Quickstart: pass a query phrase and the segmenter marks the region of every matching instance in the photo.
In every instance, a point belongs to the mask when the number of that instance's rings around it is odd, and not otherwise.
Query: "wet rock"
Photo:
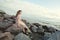
[[[9,32],[4,32],[6,33],[1,33],[0,36],[0,40],[13,40],[14,36]]]
[[[31,39],[34,40],[43,40],[43,36],[45,34],[43,33],[44,31],[42,27],[43,26],[36,27],[35,25],[31,25],[31,28],[30,28],[32,32],[31,35]]]
[[[6,14],[4,11],[0,10],[0,22],[3,21],[4,17],[4,14]]]
[[[55,28],[51,27],[47,28],[50,30],[47,31],[53,33],[57,31]]]
[[[12,15],[4,14],[4,18],[10,18],[11,16]]]
[[[15,23],[15,16],[10,16],[12,15],[5,14],[4,16],[4,20],[5,20]]]
[[[4,37],[5,35],[4,36],[2,31],[0,31],[0,38]]]
[[[4,17],[0,17],[0,22],[4,20]]]
[[[38,27],[34,26],[36,25],[31,25],[31,28],[30,28],[32,32],[37,32]]]
[[[15,21],[16,20],[12,19],[8,18],[10,19],[5,19],[10,22],[15,23]]]
[[[13,39],[16,40],[31,40],[29,37],[29,36],[24,35],[26,34],[20,33]]]
[[[43,36],[41,36],[41,34],[36,33],[32,33],[31,35],[31,39],[34,40],[43,40]]]
[[[22,20],[26,25],[27,21],[26,20],[22,19]]]
[[[31,24],[25,20],[23,18],[22,20],[28,27],[29,29],[31,25]]]
[[[34,25],[38,27],[41,26],[39,23],[31,23]]]
[[[28,26],[28,28],[32,27],[30,26],[32,25],[28,22],[26,25]]]
[[[38,33],[43,33],[44,31],[45,30],[41,27],[43,26],[39,26],[37,30]]]
[[[57,31],[51,35],[49,39],[46,40],[60,40],[60,31]]]
[[[6,21],[2,21],[4,22],[0,22],[0,30],[4,30],[13,24],[12,22]]]
[[[0,14],[7,14],[2,10],[0,10]]]
[[[42,25],[43,28],[45,32],[48,32],[49,29],[48,29],[47,25]]]
[[[17,28],[17,25],[13,24],[12,26],[5,30],[5,31],[10,32],[13,34],[17,35],[17,34],[21,32],[20,28]]]
[[[43,36],[44,40],[45,40],[49,39],[51,35],[52,34],[48,32],[44,32],[44,38]]]
[[[4,14],[6,14],[4,11],[0,10],[0,17],[4,17]]]

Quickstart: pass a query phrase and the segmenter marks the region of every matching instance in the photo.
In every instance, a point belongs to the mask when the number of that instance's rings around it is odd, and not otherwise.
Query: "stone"
[[[5,35],[4,36],[2,31],[0,31],[0,38],[4,37]]]
[[[49,39],[46,40],[60,40],[60,31],[57,31],[51,35]]]
[[[32,25],[28,22],[26,25],[28,26],[28,28],[32,27],[30,26]]]
[[[15,16],[10,16],[12,15],[5,14],[4,16],[4,20],[5,20],[15,23]]]
[[[38,27],[34,26],[36,25],[31,25],[31,28],[30,28],[32,32],[37,32]]]
[[[43,33],[44,31],[45,30],[41,27],[43,26],[39,26],[37,30],[38,33]]]
[[[48,30],[49,30],[47,26],[48,25],[42,25],[42,27],[46,33]]]
[[[4,20],[4,17],[0,17],[0,22]]]
[[[21,30],[21,27],[17,27],[16,23],[15,25],[14,23],[12,26],[5,30],[5,31],[10,32],[16,35],[17,34],[21,32],[26,33],[27,34],[31,32],[29,28],[29,30],[26,30],[26,32],[23,31],[23,27]],[[24,30],[25,30],[25,29],[24,28]]]
[[[3,21],[4,17],[4,14],[6,14],[4,11],[0,10],[0,22]]]
[[[49,39],[51,35],[52,34],[48,32],[44,32],[44,38],[43,36],[44,40],[45,40]]]
[[[31,24],[25,20],[23,18],[22,21],[26,24],[29,29],[31,25]]]
[[[34,40],[43,40],[43,36],[39,35],[41,34],[36,33],[32,33],[31,35],[31,39]]]
[[[7,14],[2,10],[0,10],[0,14]]]
[[[26,20],[22,19],[22,20],[26,25],[27,21]]]
[[[34,25],[38,27],[38,26],[42,26],[38,23],[31,23]]]
[[[30,37],[22,33],[17,34],[19,35],[15,35],[17,36],[13,39],[16,40],[32,40],[29,38]]]
[[[5,19],[6,18],[10,18],[11,16],[12,15],[4,14]]]
[[[5,30],[6,29],[14,23],[7,21],[3,21],[1,22],[0,23],[0,30]]]
[[[21,32],[20,28],[17,28],[17,25],[13,24],[13,25],[5,30],[7,32],[11,32],[11,33],[16,35],[17,34]]]
[[[52,27],[48,27],[49,30],[48,31],[52,33],[55,32],[56,32],[57,29],[56,29]]]
[[[7,19],[9,21],[13,23],[16,23],[14,19],[9,19],[11,18]]]
[[[6,33],[1,33],[0,36],[0,40],[13,40],[14,36],[9,32],[4,32]]]

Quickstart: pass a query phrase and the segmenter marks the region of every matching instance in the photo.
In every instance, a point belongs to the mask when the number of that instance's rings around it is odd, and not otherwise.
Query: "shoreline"
[[[52,27],[52,25],[49,26],[49,25],[44,25],[44,24],[36,23],[35,21],[34,23],[30,23],[30,22],[28,22],[28,20],[22,19],[23,22],[26,24],[31,32],[31,33],[24,33],[24,32],[22,32],[16,27],[16,25],[14,25],[15,24],[15,21],[16,19],[15,19],[15,16],[6,14],[5,12],[2,11],[0,12],[0,33],[1,35],[0,35],[0,40],[49,40],[49,38],[51,38],[52,35],[57,32],[59,32],[59,30]],[[13,25],[14,25],[14,26]],[[24,38],[24,39],[23,39]]]

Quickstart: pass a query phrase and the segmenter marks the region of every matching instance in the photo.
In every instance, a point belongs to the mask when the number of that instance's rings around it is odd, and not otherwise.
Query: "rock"
[[[41,34],[36,33],[32,33],[31,35],[31,39],[34,40],[43,40],[43,36],[39,35]]]
[[[57,31],[51,35],[49,39],[46,40],[60,40],[60,31]]]
[[[0,22],[4,20],[4,17],[0,17]]]
[[[38,23],[31,23],[34,25],[38,27],[38,26],[42,26]]]
[[[7,18],[9,19],[4,19],[10,22],[15,23],[15,20],[13,19]]]
[[[17,34],[19,35],[15,35],[17,36],[13,39],[16,40],[31,40],[28,35],[27,37],[25,34],[21,33]]]
[[[0,22],[0,30],[4,30],[13,24],[12,22],[6,21],[2,21],[4,22]]]
[[[11,16],[12,15],[4,14],[5,19],[6,18],[10,18]]]
[[[16,26],[18,25],[14,24],[12,26],[5,30],[5,31],[10,32],[13,34],[17,35],[18,33],[22,32],[27,34],[31,32],[30,30],[26,30],[26,32],[23,31],[23,27],[22,30],[20,26],[20,28]],[[25,29],[24,28],[24,30],[25,30]]]
[[[22,20],[28,27],[29,29],[31,25],[31,24],[25,20],[23,18]]]
[[[44,31],[45,30],[41,27],[43,26],[39,26],[37,30],[38,33],[43,33]]]
[[[4,14],[6,14],[4,11],[0,10],[0,22],[3,21],[4,17]]]
[[[28,26],[28,28],[32,27],[30,26],[32,25],[28,22],[26,25]]]
[[[34,26],[36,25],[31,25],[31,28],[30,28],[32,32],[37,32],[38,27]]]
[[[4,16],[4,20],[5,20],[15,23],[15,16],[10,16],[12,15],[5,14]]]
[[[49,30],[47,26],[48,25],[42,25],[42,27],[46,33],[48,30]]]
[[[4,37],[5,35],[4,36],[2,31],[0,31],[0,38]]]
[[[0,10],[0,14],[7,14],[2,10]]]
[[[49,32],[52,33],[56,31],[59,31],[52,26],[50,25],[42,25],[43,28],[45,32]]]
[[[47,31],[52,33],[57,31],[56,30],[56,29],[52,27],[48,27],[49,30]]]
[[[20,28],[17,28],[17,25],[13,24],[12,26],[5,30],[5,31],[10,32],[13,34],[15,34],[15,35],[21,32]]]
[[[0,36],[0,40],[13,40],[14,36],[9,32],[4,32],[6,33],[1,33]]]
[[[51,34],[52,33],[46,32],[43,33],[45,34],[43,38],[45,39],[43,40],[46,40],[50,38]]]
[[[22,20],[26,25],[27,21],[26,20],[22,19]]]

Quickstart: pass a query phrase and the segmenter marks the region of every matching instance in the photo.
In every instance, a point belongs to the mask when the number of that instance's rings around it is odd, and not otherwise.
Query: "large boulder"
[[[39,26],[41,26],[41,24],[37,23],[31,23],[34,25],[38,27]]]
[[[34,26],[36,25],[31,25],[30,29],[31,29],[32,32],[37,32],[38,27]]]
[[[3,21],[4,17],[4,14],[6,14],[4,11],[0,10],[0,21]]]
[[[58,31],[56,28],[53,27],[55,26],[47,25],[42,25],[43,28],[45,32],[55,33],[53,32]]]
[[[28,30],[27,30],[23,28],[21,28],[22,26],[21,27],[17,27],[17,24],[13,24],[13,25],[5,30],[5,31],[10,32],[16,35],[17,34],[21,32],[25,33],[28,34],[32,31]],[[23,29],[27,31],[24,32]]]
[[[29,38],[30,37],[22,33],[17,34],[19,35],[15,35],[17,36],[13,39],[16,40],[32,40]]]
[[[52,33],[46,32],[44,32],[44,36],[43,39],[46,40],[50,38],[51,34]]]
[[[31,25],[28,21],[27,23],[27,20],[22,19],[22,21],[26,24],[29,29]]]
[[[47,25],[42,25],[42,27],[46,33],[48,30],[49,30]]]
[[[0,14],[7,14],[2,10],[0,10]]]
[[[43,27],[41,26],[39,26],[37,30],[38,33],[43,33],[44,31]]]
[[[4,21],[0,22],[0,30],[5,30],[6,29],[13,24],[12,22],[8,21]]]
[[[4,30],[11,26],[14,22],[14,20],[10,18],[8,18],[12,16],[7,14],[3,11],[1,9],[0,11],[0,30]]]
[[[18,28],[16,24],[13,24],[13,25],[5,30],[5,31],[10,32],[13,34],[15,34],[15,35],[23,31],[20,30],[20,28]]]
[[[46,40],[60,40],[60,31],[57,31],[51,35],[49,39]]]
[[[30,35],[31,39],[34,40],[43,40],[44,30],[41,25],[37,27],[37,26],[32,24],[30,28],[32,32]]]
[[[31,37],[32,40],[43,40],[43,36],[40,34],[36,33],[32,33],[30,37]]]
[[[14,36],[9,32],[4,32],[6,33],[0,33],[0,40],[13,40]]]
[[[53,33],[57,31],[58,30],[52,27],[48,27],[49,31],[48,29],[48,32]]]

